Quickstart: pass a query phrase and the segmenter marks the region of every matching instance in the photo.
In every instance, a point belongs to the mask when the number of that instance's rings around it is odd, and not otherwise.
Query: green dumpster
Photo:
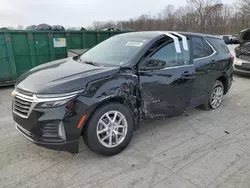
[[[67,56],[67,51],[70,49],[88,49],[114,35],[131,31],[30,31],[24,30],[26,31],[0,31],[0,85],[4,85],[13,84],[20,75],[34,67],[41,64],[51,61],[68,57]]]

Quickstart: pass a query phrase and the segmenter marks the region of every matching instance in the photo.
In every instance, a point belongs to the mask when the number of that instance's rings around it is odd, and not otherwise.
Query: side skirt
[[[208,95],[202,95],[198,97],[191,100],[190,104],[188,108],[194,108],[201,105],[207,105],[208,103]]]

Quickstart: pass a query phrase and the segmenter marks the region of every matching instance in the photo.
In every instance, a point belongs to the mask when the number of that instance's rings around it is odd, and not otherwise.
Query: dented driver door
[[[184,46],[183,41],[179,36],[177,41],[180,47],[176,46],[176,41],[171,37],[163,44],[162,44],[144,60],[139,67],[139,76],[141,89],[142,103],[142,107],[146,116],[150,118],[161,117],[170,117],[174,116],[179,115],[188,107],[191,99],[192,92],[195,76],[195,69],[193,63],[190,59],[190,55],[189,46],[188,40],[184,40],[188,43]]]

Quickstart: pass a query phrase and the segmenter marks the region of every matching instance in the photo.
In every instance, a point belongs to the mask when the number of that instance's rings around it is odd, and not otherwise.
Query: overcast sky
[[[0,27],[5,26],[12,26],[23,25],[25,26],[33,24],[47,23],[51,25],[57,24],[65,26],[83,26],[87,27],[94,21],[123,20],[139,16],[140,15],[146,13],[156,14],[162,10],[168,4],[172,4],[176,6],[184,6],[187,0],[119,0],[0,0]],[[225,3],[231,3],[235,0],[221,0]]]

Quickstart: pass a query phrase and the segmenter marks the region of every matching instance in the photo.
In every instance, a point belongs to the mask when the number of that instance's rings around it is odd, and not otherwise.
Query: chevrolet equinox
[[[156,118],[167,118],[180,115],[188,108],[202,106],[206,109],[215,109],[219,107],[223,97],[230,89],[233,77],[233,58],[223,40],[218,37],[196,33],[155,31],[153,32],[134,32],[117,35],[106,40],[78,56],[59,60],[40,65],[34,68],[20,76],[12,93],[13,99],[12,110],[16,128],[31,141],[38,145],[53,149],[77,153],[79,149],[79,140],[81,135],[90,150],[103,155],[115,155],[124,150],[131,140],[134,131],[142,121],[146,121]]]

